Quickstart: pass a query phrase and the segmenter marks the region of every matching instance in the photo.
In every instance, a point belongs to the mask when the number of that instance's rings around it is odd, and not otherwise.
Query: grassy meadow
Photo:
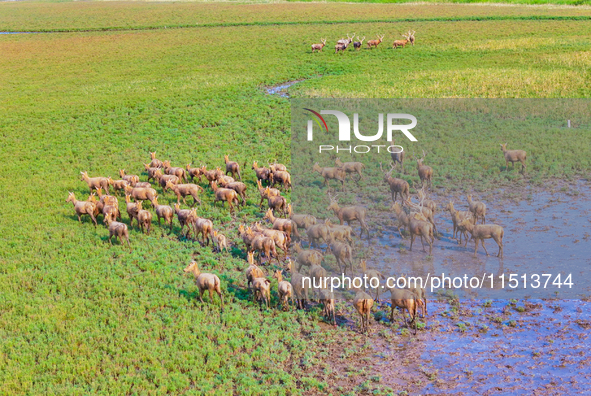
[[[0,339],[0,394],[299,394],[391,392],[369,381],[371,373],[361,370],[357,386],[341,385],[344,373],[333,368],[368,349],[366,338],[344,327],[326,330],[316,309],[311,312],[260,311],[246,290],[244,245],[236,233],[237,223],[262,219],[251,161],[264,163],[273,158],[290,165],[290,107],[288,99],[267,95],[264,87],[290,80],[304,80],[289,91],[296,97],[556,97],[581,98],[591,96],[591,10],[582,8],[506,7],[446,5],[273,4],[263,5],[66,2],[62,3],[0,3],[0,31],[93,30],[50,34],[0,35]],[[71,204],[65,203],[69,190],[85,200],[89,189],[80,179],[80,171],[116,178],[120,168],[146,179],[142,163],[148,163],[150,150],[177,166],[192,165],[223,166],[224,153],[243,165],[244,181],[249,185],[248,204],[231,217],[227,209],[212,206],[213,194],[207,187],[197,211],[228,237],[232,245],[231,253],[215,253],[195,241],[179,238],[178,220],[171,236],[155,222],[150,237],[130,229],[132,252],[107,244],[108,232],[101,224],[96,229],[87,218],[79,225]],[[555,141],[537,159],[542,176],[531,175],[538,183],[589,174],[589,142],[570,144],[553,135]],[[202,269],[219,274],[228,306],[221,317],[216,304],[196,304],[196,282],[182,270],[194,258]],[[351,31],[370,37],[385,33],[385,42],[377,49],[334,55],[331,44],[322,53],[310,54],[310,45],[325,36],[330,44]],[[417,45],[403,50],[392,51],[390,43],[408,28],[416,29]],[[449,150],[445,170],[461,181],[464,170],[457,151]],[[160,204],[173,202],[173,194],[163,194],[158,186]],[[495,134],[490,134],[483,143],[499,149]],[[489,181],[476,178],[478,187]],[[210,26],[181,28],[202,23]]]

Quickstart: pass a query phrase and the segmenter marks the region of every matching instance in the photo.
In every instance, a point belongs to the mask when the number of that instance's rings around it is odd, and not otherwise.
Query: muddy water
[[[288,98],[289,96],[288,89],[295,84],[300,82],[304,80],[293,80],[295,81],[290,81],[283,83],[274,86],[266,87],[266,90],[267,94],[272,95],[279,95],[277,96]]]

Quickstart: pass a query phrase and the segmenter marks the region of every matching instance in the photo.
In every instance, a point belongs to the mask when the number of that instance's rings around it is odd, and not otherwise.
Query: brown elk
[[[254,251],[259,251],[259,260],[261,255],[263,252],[270,262],[274,257],[279,264],[279,260],[278,255],[276,249],[276,245],[273,239],[262,234],[258,234],[253,231],[249,226],[246,230],[246,235],[252,236],[250,248]]]
[[[192,183],[194,180],[196,177],[198,182],[201,182],[201,176],[203,175],[203,171],[201,167],[192,168],[190,163],[186,165],[186,169],[189,176],[190,176]]]
[[[265,167],[259,167],[257,161],[253,161],[252,169],[254,170],[258,181],[268,181],[269,177],[270,169],[269,169]]]
[[[229,249],[227,240],[226,236],[214,230],[213,233],[213,237],[216,243],[217,247],[217,249],[220,253],[225,249],[226,252],[229,252]]]
[[[158,168],[163,168],[163,163],[161,160],[157,159],[156,158],[156,152],[150,152],[151,160],[149,167]]]
[[[350,43],[337,43],[335,46],[335,54],[337,54],[339,52],[344,52],[347,48],[349,44]]]
[[[374,269],[367,269],[367,264],[366,260],[361,260],[360,264],[361,266],[362,274],[366,276],[368,280],[375,279],[379,280],[378,281],[378,287],[375,288],[376,292],[376,296],[374,300],[375,301],[379,303],[379,293],[381,288],[379,284],[380,280],[385,280],[386,278],[381,272]]]
[[[170,188],[177,196],[177,203],[180,203],[181,196],[185,205],[186,205],[186,197],[189,196],[193,197],[193,202],[191,206],[193,206],[197,203],[202,204],[202,203],[198,196],[200,190],[203,191],[203,189],[201,186],[194,184],[176,184],[170,181],[166,181],[166,188]]]
[[[194,207],[191,214],[193,227],[194,227],[195,238],[199,240],[199,236],[201,235],[202,239],[200,242],[204,245],[208,246],[210,242],[210,236],[212,239],[214,238],[213,223],[211,220],[203,218],[198,216]]]
[[[423,185],[425,181],[428,183],[428,187],[431,188],[432,184],[433,169],[430,167],[422,164],[426,155],[424,150],[422,150],[424,156],[419,159],[417,159],[417,166],[419,177],[421,181],[422,185]]]
[[[139,182],[135,184],[135,187],[140,188],[152,188],[151,184],[148,182]]]
[[[245,271],[245,275],[247,280],[247,284],[248,288],[252,288],[251,287],[253,280],[257,278],[261,278],[265,276],[264,271],[258,266],[256,264],[254,260],[254,252],[247,252],[247,258],[249,265]]]
[[[319,292],[320,297],[319,302],[323,305],[323,309],[322,314],[330,324],[331,323],[336,327],[336,303],[335,298],[333,293],[325,289],[320,289]]]
[[[287,190],[291,189],[291,175],[286,171],[270,171],[269,173],[269,177],[270,187],[274,187],[276,183],[278,183],[282,184],[285,190]]]
[[[336,260],[337,264],[344,274],[346,274],[347,264],[348,263],[351,269],[351,273],[353,273],[353,252],[351,246],[346,243],[336,241],[330,237],[328,243],[328,248],[334,256]]]
[[[166,205],[159,205],[156,198],[154,201],[154,206],[155,212],[158,218],[159,227],[161,224],[161,219],[164,219],[165,223],[169,224],[170,229],[169,233],[172,232],[173,223],[174,211],[170,206]]]
[[[297,225],[288,219],[283,219],[275,217],[272,209],[268,209],[263,218],[263,220],[268,220],[273,224],[272,228],[278,230],[283,231],[287,234],[289,243],[291,240],[291,235],[293,231],[294,236],[299,237],[298,231],[297,229]]]
[[[240,203],[237,193],[234,190],[225,188],[218,188],[217,183],[212,181],[211,186],[215,194],[215,198],[212,204],[215,206],[217,201],[222,202],[222,207],[224,207],[224,202],[228,202],[231,213],[234,209],[233,203],[235,202],[238,206]]]
[[[328,242],[330,234],[330,230],[326,224],[327,223],[316,224],[312,225],[306,229],[306,233],[308,238],[309,243],[309,247],[312,247],[312,244],[318,246],[319,242],[321,239],[326,243]]]
[[[181,226],[180,234],[183,235],[183,230],[186,225],[188,229],[185,235],[184,233],[184,237],[188,237],[191,231],[191,226],[195,220],[195,214],[194,210],[184,209],[180,209],[180,204],[174,204],[174,209],[178,219]]]
[[[221,290],[221,282],[218,276],[214,274],[208,273],[202,273],[199,268],[197,262],[193,261],[184,269],[184,273],[192,273],[195,277],[197,286],[199,290],[199,298],[202,304],[203,302],[203,294],[207,289],[211,300],[213,303],[213,291],[219,296],[220,300],[220,306],[222,314],[224,310],[224,305],[223,296]]]
[[[322,38],[321,39],[321,43],[319,44],[313,44],[311,45],[312,53],[317,52],[315,51],[322,52],[323,47],[326,45],[326,39]]]
[[[141,200],[139,204],[140,208],[137,214],[137,218],[140,229],[143,232],[141,233],[146,232],[148,236],[149,235],[151,227],[152,217],[152,215],[150,211],[142,209],[141,206]]]
[[[288,252],[289,246],[287,234],[282,231],[273,229],[269,229],[262,227],[257,221],[252,228],[252,230],[265,236],[273,239],[277,247],[279,247],[286,255]]]
[[[391,209],[395,211],[397,219],[397,227],[400,237],[404,239],[404,237],[402,234],[400,229],[403,228],[409,231],[410,223],[410,217],[403,209],[398,203],[394,203],[391,208]]]
[[[167,183],[170,182],[174,184],[176,184],[180,183],[180,181],[179,177],[175,175],[164,174],[163,175],[161,170],[157,170],[154,174],[154,176],[156,180],[163,190],[163,191],[167,191],[168,187],[167,188]]]
[[[394,318],[394,309],[399,306],[402,310],[402,314],[406,324],[409,328],[414,323],[415,325],[413,334],[417,334],[417,308],[419,299],[416,294],[406,289],[390,288],[391,296],[391,310],[390,321],[393,322]],[[408,312],[410,323],[404,314],[404,309]]]
[[[279,190],[275,188],[267,188],[262,186],[262,184],[261,180],[257,180],[257,184],[259,192],[261,195],[261,199],[258,207],[262,207],[262,204],[265,199],[267,199],[272,196],[280,196],[281,194],[280,190]]]
[[[70,202],[73,204],[76,214],[78,218],[79,222],[81,222],[81,216],[86,214],[90,216],[96,228],[97,222],[94,214],[96,209],[96,205],[92,202],[84,201],[78,201],[75,197],[74,192],[69,192],[68,199],[67,197],[66,203]]]
[[[506,147],[507,143],[501,145],[501,149],[504,155],[506,163],[506,169],[508,172],[508,163],[511,162],[514,169],[515,162],[520,162],[522,165],[522,172],[524,172],[526,168],[526,159],[527,155],[525,150],[508,150]]]
[[[370,316],[372,307],[374,302],[372,297],[368,294],[362,291],[363,290],[358,290],[353,301],[353,305],[361,317],[361,333],[369,332]]]
[[[96,189],[99,199],[98,203],[93,197],[92,203],[93,201],[96,206],[95,217],[97,213],[104,213],[104,208],[107,206],[111,206],[117,208],[116,218],[121,216],[118,210],[119,206],[118,199],[114,196],[110,195],[106,195],[102,193],[102,189],[100,187]]]
[[[215,169],[209,170],[207,170],[205,165],[201,167],[201,170],[203,175],[207,180],[210,183],[214,181],[217,181],[220,176],[223,176],[223,173],[222,173],[220,168],[219,167]]]
[[[91,193],[98,188],[103,188],[109,195],[109,178],[105,177],[96,177],[90,178],[85,170],[84,172],[81,172],[81,180],[86,182],[88,186]]]
[[[283,171],[287,171],[287,167],[283,164],[275,162],[271,163],[268,159],[268,165],[271,172]]]
[[[108,228],[109,232],[109,242],[112,246],[112,237],[115,236],[115,239],[119,238],[122,245],[124,240],[126,240],[131,253],[131,249],[127,225],[123,223],[115,221],[111,216],[105,216],[104,221]]]
[[[346,221],[349,226],[351,222],[356,220],[360,222],[361,228],[360,235],[361,239],[364,231],[366,231],[369,240],[369,229],[366,222],[367,210],[363,207],[358,205],[345,207],[340,207],[336,199],[338,195],[334,196],[334,197],[329,194],[330,204],[327,208],[327,210],[332,210],[339,220],[341,225]]]
[[[404,165],[405,151],[400,147],[393,147],[397,150],[390,153],[393,164],[395,165],[399,163],[401,166],[402,174],[404,171]],[[395,146],[395,143],[393,139],[391,142],[391,146]]]
[[[363,178],[362,171],[365,167],[364,163],[358,162],[347,162],[343,163],[338,156],[335,160],[335,162],[336,166],[344,170],[346,174],[350,174],[348,173],[354,174],[354,173],[358,174],[359,178],[358,180],[361,180]]]
[[[219,180],[220,185],[224,188],[232,189],[233,190],[242,198],[242,206],[246,205],[246,192],[247,186],[245,183],[236,181],[228,182],[222,178],[222,179]]]
[[[324,185],[328,187],[329,186],[328,182],[332,179],[332,180],[336,180],[341,182],[341,188],[344,189],[344,185],[346,174],[344,170],[340,168],[336,167],[320,167],[316,162],[313,166],[313,170],[319,173],[324,179]]]
[[[377,35],[378,40],[370,40],[367,42],[368,48],[377,48],[377,47],[383,40],[384,35]]]
[[[240,167],[237,161],[230,161],[228,155],[224,155],[224,159],[226,167],[226,172],[225,174],[231,173],[233,178],[235,178],[237,173],[239,180],[241,180]]]
[[[133,220],[136,219],[137,221],[137,215],[139,211],[141,208],[141,201],[139,202],[132,203],[130,197],[131,199],[131,194],[126,194],[125,200],[126,202],[126,208],[130,221],[129,227],[133,227]],[[138,222],[138,227],[139,225],[139,220]],[[155,202],[157,202],[156,200],[155,198]]]
[[[157,197],[157,193],[155,189],[151,188],[135,187],[127,186],[125,189],[126,196],[128,194],[137,201],[140,200],[140,201],[149,200],[153,206],[154,201]]]
[[[419,204],[414,204],[409,197],[405,202],[411,209],[411,217],[413,211],[419,213],[420,213],[424,216],[425,220],[429,222],[433,227],[433,232],[436,233],[436,225],[434,221],[434,215],[431,209],[425,206],[421,200]]]
[[[479,218],[482,218],[482,224],[486,223],[486,206],[483,202],[477,201],[473,201],[471,194],[467,194],[467,198],[469,206],[469,210],[472,214],[474,218],[474,224],[477,224]]]
[[[308,300],[309,289],[309,285],[303,282],[303,277],[298,271],[293,263],[288,258],[288,264],[287,268],[291,273],[291,277],[290,282],[292,286],[296,300],[297,307],[300,309],[305,309],[306,300]]]
[[[347,39],[345,39],[343,38],[337,41],[337,44],[344,44],[348,45],[352,42],[354,37],[355,37],[355,32],[351,37],[347,32]]]
[[[165,174],[178,176],[177,177],[182,181],[187,182],[186,172],[184,168],[180,167],[172,167],[169,160],[163,162],[163,167]]]
[[[401,200],[403,201],[409,197],[410,186],[408,182],[404,180],[399,178],[395,178],[391,176],[395,166],[394,163],[391,163],[391,169],[387,172],[383,172],[382,163],[380,163],[380,168],[384,174],[383,180],[388,184],[390,189],[393,202],[395,202],[399,193],[401,196]]]
[[[120,191],[124,191],[125,187],[125,186],[130,185],[126,180],[112,180],[112,179],[108,182],[113,186],[114,192],[117,196],[117,192]]]
[[[420,201],[424,207],[429,208],[432,212],[434,215],[437,209],[437,204],[434,200],[428,199],[426,198],[426,194],[424,190],[424,187],[420,189],[418,189],[417,193]]]
[[[288,213],[287,212],[287,202],[286,198],[280,195],[274,196],[270,195],[269,187],[267,187],[266,190],[265,194],[267,195],[268,205],[269,209],[270,209],[282,212],[284,214]]]
[[[417,299],[416,301],[417,305],[419,311],[421,311],[421,315],[424,319],[427,316],[428,312],[427,313],[427,308],[426,289],[421,287],[408,287],[407,290],[408,290],[416,295]]]
[[[347,243],[353,246],[353,237],[352,239],[353,231],[350,226],[342,225],[337,225],[333,224],[329,219],[325,219],[325,224],[329,230],[329,234],[333,239],[342,241]]]
[[[273,278],[277,279],[278,285],[278,290],[277,288],[279,300],[277,306],[282,305],[282,309],[289,309],[289,302],[291,299],[291,304],[294,305],[294,297],[293,288],[290,282],[283,280],[282,271],[280,270],[276,270],[273,276]]]
[[[472,224],[471,220],[465,220],[460,224],[465,227],[475,241],[475,247],[474,256],[476,256],[477,251],[480,240],[487,256],[489,255],[483,240],[491,238],[495,240],[499,247],[497,257],[503,258],[503,244],[502,240],[504,235],[504,230],[501,226],[493,224],[482,224],[478,225]]]
[[[425,238],[430,247],[429,254],[431,254],[434,240],[433,233],[433,225],[429,222],[424,220],[420,220],[414,215],[410,215],[409,231],[411,238],[410,251],[412,251],[412,246],[414,242],[416,236],[420,236],[423,249],[425,252],[424,243]]]
[[[299,264],[297,268],[298,272],[302,266],[312,267],[310,266],[314,265],[320,265],[323,259],[323,256],[321,252],[317,250],[306,249],[302,249],[301,245],[298,243],[294,243],[294,250],[297,254],[296,262]]]
[[[415,31],[413,31],[409,30],[406,34],[400,34],[405,38],[402,40],[395,40],[393,43],[393,48],[396,49],[400,47],[404,48],[406,44],[410,42],[414,47],[414,35]]]
[[[288,203],[287,207],[288,213],[288,218],[292,220],[296,224],[298,228],[306,229],[313,225],[315,225],[317,221],[315,217],[311,215],[303,214],[294,214],[292,211],[292,205]]]
[[[365,40],[365,35],[361,40],[358,35],[357,38],[358,41],[357,41],[353,43],[354,45],[355,50],[359,50],[362,46],[363,41]]]
[[[126,181],[133,187],[135,187],[135,184],[139,182],[139,176],[131,174],[128,175],[124,169],[120,169],[119,172],[121,179]]]
[[[467,243],[468,239],[466,234],[465,227],[460,227],[460,224],[466,219],[472,219],[472,214],[468,211],[459,211],[455,209],[453,201],[449,201],[445,209],[449,211],[452,218],[453,230],[452,238],[457,238],[457,233],[460,232],[460,238],[458,243],[461,244],[462,235],[464,235]]]
[[[238,231],[238,234],[242,239],[246,247],[248,252],[251,252],[252,241],[256,235],[253,233],[247,233],[247,231],[244,225],[240,223]]]

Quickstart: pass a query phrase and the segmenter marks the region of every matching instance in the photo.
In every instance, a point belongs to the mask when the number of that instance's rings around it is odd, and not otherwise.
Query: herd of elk
[[[335,45],[335,53],[344,52],[352,42],[353,42],[353,46],[356,51],[360,50],[366,37],[361,38],[354,33],[350,36],[347,32],[347,38],[342,38],[337,41]],[[400,47],[404,48],[408,42],[414,47],[415,39],[415,30],[408,30],[408,33],[401,34],[404,39],[400,40],[395,40],[393,43],[393,49]],[[379,44],[383,41],[385,35],[376,35],[376,39],[367,41],[367,48],[370,49],[377,48]],[[317,43],[311,44],[311,52],[321,52],[326,45],[327,38],[320,38],[321,43]],[[352,41],[356,37],[357,42]]]

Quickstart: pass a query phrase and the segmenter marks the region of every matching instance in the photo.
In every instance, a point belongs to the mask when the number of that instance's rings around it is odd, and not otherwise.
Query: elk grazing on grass
[[[262,186],[262,184],[261,180],[257,180],[257,184],[259,192],[261,195],[261,199],[259,205],[261,208],[264,200],[274,196],[280,196],[281,194],[280,190],[273,188],[267,187],[267,188]]]
[[[383,40],[384,35],[377,35],[377,40],[369,40],[367,43],[369,49],[376,48]]]
[[[139,176],[131,174],[128,175],[124,169],[120,169],[119,172],[121,179],[126,181],[133,187],[140,181]]]
[[[272,209],[268,209],[263,218],[263,220],[269,220],[272,224],[272,228],[278,230],[283,231],[287,234],[288,238],[288,242],[290,242],[292,233],[293,231],[294,236],[299,237],[297,226],[295,223],[288,219],[283,219],[275,217]]]
[[[122,246],[124,240],[126,240],[131,253],[131,249],[127,225],[123,223],[115,221],[111,216],[105,216],[104,221],[108,228],[109,232],[109,242],[112,246],[112,237],[115,236],[115,239],[119,238]]]
[[[186,165],[187,174],[190,176],[192,183],[196,177],[198,182],[201,182],[201,176],[203,175],[203,171],[201,167],[193,168],[192,168],[190,163]]]
[[[96,228],[97,222],[94,214],[96,209],[96,205],[92,202],[84,201],[78,201],[75,197],[74,192],[69,192],[68,199],[67,197],[66,203],[70,202],[73,204],[76,214],[78,218],[79,222],[81,222],[81,215],[89,215],[93,222]]]
[[[81,180],[85,181],[87,184],[91,193],[98,188],[103,188],[108,195],[109,193],[109,179],[106,177],[96,177],[90,178],[85,170],[84,172],[81,172]]]
[[[210,236],[212,239],[214,238],[213,223],[211,220],[203,218],[198,216],[195,209],[193,207],[191,214],[192,222],[194,229],[195,237],[198,241],[200,236],[203,238],[200,241],[203,245],[208,246],[210,242]]]
[[[351,273],[353,273],[353,252],[351,246],[346,243],[336,241],[329,237],[328,248],[334,256],[336,260],[337,264],[344,274],[346,274],[347,264],[348,263],[351,269]]]
[[[92,202],[94,202],[98,210],[94,213],[103,213],[105,206],[115,206],[118,210],[119,204],[118,200],[115,196],[102,194],[102,188],[97,188],[96,193],[98,194],[99,200],[98,202],[93,199]],[[117,213],[117,217],[120,217],[120,213]],[[91,194],[92,198],[94,196]]]
[[[119,191],[123,191],[125,190],[125,186],[130,185],[126,180],[112,180],[112,178],[109,182],[113,187],[115,195],[117,195],[118,190]]]
[[[375,288],[376,292],[376,296],[374,300],[378,303],[379,303],[379,293],[381,288],[379,284],[381,280],[385,280],[386,278],[381,272],[374,269],[367,269],[367,265],[366,260],[361,260],[360,266],[361,265],[362,274],[364,275],[370,280],[373,278],[378,280],[378,287]]]
[[[330,324],[331,322],[336,328],[336,303],[335,298],[333,293],[326,289],[322,289],[318,291],[320,296],[319,302],[323,305],[323,309],[322,314]]]
[[[263,234],[255,233],[249,226],[246,230],[247,235],[252,237],[250,244],[250,248],[254,251],[259,252],[259,260],[262,253],[264,253],[270,263],[274,257],[279,264],[278,255],[276,249],[276,245],[273,238],[268,237]]]
[[[401,166],[402,174],[404,171],[404,165],[405,151],[399,147],[393,147],[397,150],[395,151],[390,153],[393,165],[400,164]],[[395,144],[394,140],[390,141],[391,146],[395,146]]]
[[[187,237],[191,231],[191,226],[194,222],[194,216],[195,212],[192,210],[184,209],[180,209],[180,204],[174,204],[174,209],[178,219],[181,226],[180,234],[183,235],[183,230],[186,225],[188,229],[184,236]]]
[[[414,35],[415,31],[413,31],[409,30],[406,34],[400,34],[405,38],[402,40],[395,40],[393,43],[393,48],[396,49],[400,47],[404,48],[406,44],[410,42],[414,47]]]
[[[404,239],[404,237],[401,232],[401,228],[403,228],[407,231],[409,231],[410,225],[410,217],[398,203],[394,203],[391,208],[391,209],[395,211],[397,219],[397,227],[400,237]]]
[[[279,300],[277,306],[281,305],[283,310],[289,309],[289,301],[291,301],[291,305],[295,305],[294,301],[294,297],[293,288],[290,282],[283,280],[282,271],[280,270],[276,270],[273,276],[273,278],[277,279],[278,284],[278,288],[277,288]]]
[[[214,230],[213,233],[213,237],[216,243],[217,249],[220,253],[221,252],[225,249],[227,253],[229,250],[227,239],[224,235]]]
[[[493,238],[500,248],[498,252],[497,257],[503,258],[503,242],[504,230],[501,226],[493,224],[482,224],[478,225],[472,224],[471,220],[465,220],[460,224],[470,233],[472,237],[475,241],[475,247],[474,256],[476,256],[477,251],[480,240],[487,256],[489,255],[483,240]]]
[[[287,208],[288,214],[288,218],[296,224],[298,228],[306,229],[317,223],[317,221],[315,217],[311,215],[303,214],[294,214],[292,211],[292,205],[288,203]]]
[[[320,265],[323,259],[323,256],[321,252],[317,250],[306,249],[302,249],[300,243],[294,243],[294,250],[297,254],[296,263],[299,264],[297,267],[298,272],[302,266],[310,267],[314,265]]]
[[[360,328],[362,333],[369,332],[370,316],[372,307],[374,302],[372,297],[368,294],[358,289],[353,301],[353,305],[361,317],[361,324]]]
[[[326,45],[326,39],[322,38],[321,39],[321,43],[319,44],[313,44],[311,45],[312,53],[317,52],[315,51],[322,52],[323,47]]]
[[[131,200],[131,196],[130,194],[126,194],[125,198],[126,204],[126,208],[130,221],[129,227],[133,227],[133,220],[136,219],[137,221],[137,215],[139,211],[141,208],[141,201],[139,202],[132,203]],[[139,222],[138,220],[138,224],[139,226]],[[156,198],[155,201],[156,203]]]
[[[163,190],[163,191],[167,191],[168,187],[167,188],[167,183],[177,184],[181,181],[179,177],[175,175],[164,174],[163,175],[161,170],[157,170],[154,175],[156,180]]]
[[[274,187],[276,183],[278,183],[282,184],[285,190],[287,190],[291,189],[291,175],[286,171],[270,171],[269,176],[270,187]]]
[[[409,197],[410,186],[408,182],[404,180],[399,178],[395,178],[391,176],[395,166],[393,162],[391,164],[391,168],[388,172],[384,172],[382,167],[382,163],[380,163],[380,168],[384,174],[383,180],[388,184],[390,189],[393,202],[395,202],[399,193],[401,196],[401,201],[403,201]]]
[[[203,294],[207,289],[211,302],[213,302],[213,291],[219,296],[220,300],[220,305],[221,311],[223,314],[224,308],[223,296],[221,290],[221,282],[218,276],[214,274],[208,273],[202,273],[199,268],[197,262],[193,261],[184,269],[184,273],[192,273],[196,280],[196,284],[199,290],[199,298],[202,304],[203,302]]]
[[[320,167],[318,163],[313,164],[313,170],[319,173],[324,179],[324,185],[328,187],[329,185],[329,180],[336,180],[341,182],[341,189],[344,190],[344,185],[346,174],[344,170],[340,168],[336,167]]]
[[[270,169],[269,169],[265,167],[259,167],[257,161],[253,161],[252,169],[254,170],[258,181],[268,181],[269,177]]]
[[[428,183],[428,188],[430,189],[432,185],[431,182],[432,184],[433,169],[427,165],[423,165],[424,157],[425,159],[426,154],[424,150],[422,150],[423,156],[419,159],[417,159],[417,168],[419,177],[421,181],[421,184],[424,185],[425,181]]]
[[[486,206],[483,202],[477,201],[473,201],[471,194],[467,194],[467,198],[469,206],[469,210],[472,214],[474,218],[474,224],[477,224],[479,218],[482,218],[482,224],[485,224],[486,220]]]
[[[214,207],[216,204],[216,202],[222,202],[222,207],[224,207],[225,202],[228,202],[231,214],[234,209],[233,202],[237,205],[241,204],[238,198],[238,194],[234,190],[225,188],[218,188],[217,183],[212,181],[211,186],[215,194],[215,197],[213,203]]]
[[[151,227],[152,218],[152,214],[150,211],[142,209],[141,206],[141,200],[139,203],[140,207],[138,212],[137,214],[137,218],[139,225],[140,229],[142,233],[146,232],[148,236],[149,235]]]
[[[224,159],[226,167],[226,172],[225,174],[231,173],[233,178],[237,178],[236,177],[237,174],[240,181],[241,180],[240,167],[237,161],[230,161],[228,155],[224,155]]]
[[[358,35],[357,38],[358,41],[357,41],[353,43],[354,45],[355,50],[357,50],[361,49],[363,42],[365,39],[365,35],[361,40]]]
[[[507,143],[503,144],[500,144],[503,153],[505,158],[506,164],[506,169],[508,172],[508,165],[510,161],[513,167],[514,167],[515,162],[520,162],[522,165],[522,172],[524,172],[526,168],[526,159],[527,155],[525,150],[508,150],[506,147]]]
[[[163,162],[163,167],[165,174],[177,176],[181,182],[182,181],[187,182],[186,172],[184,168],[180,167],[172,167],[169,160]]]
[[[253,300],[260,303],[261,299],[265,305],[268,310],[270,307],[270,281],[265,278],[255,278],[252,285],[253,293]]]
[[[151,160],[149,167],[158,168],[163,168],[163,166],[164,166],[162,161],[156,158],[156,152],[150,152]]]
[[[169,224],[170,229],[169,233],[173,232],[172,231],[173,224],[174,210],[170,206],[166,205],[159,205],[156,198],[154,201],[154,206],[155,212],[158,218],[159,227],[161,224],[161,219],[164,219],[165,224]]]
[[[271,195],[269,186],[268,188],[267,186],[265,193],[265,194],[268,198],[267,197],[268,205],[269,209],[275,210],[279,212],[279,211],[286,215],[287,211],[287,202],[286,198],[280,195],[274,196]]]
[[[257,278],[261,278],[265,276],[264,271],[260,267],[256,265],[254,258],[254,252],[247,252],[247,260],[250,266],[245,270],[245,274],[247,281],[247,286],[250,290],[253,280]]]
[[[351,222],[356,220],[360,222],[361,228],[360,235],[361,239],[363,235],[364,230],[367,234],[369,240],[369,229],[366,222],[367,210],[363,207],[358,205],[345,207],[340,207],[336,199],[339,195],[331,196],[329,193],[330,204],[327,208],[327,210],[332,210],[339,220],[342,226],[345,221],[349,226]]]
[[[125,193],[130,195],[134,200],[139,201],[149,200],[153,206],[154,201],[157,197],[157,193],[155,189],[151,188],[135,187],[127,186],[125,189]]]
[[[160,170],[160,168],[156,167],[151,167],[150,164],[144,164],[144,167],[148,175],[147,181],[149,182],[151,180],[156,180],[155,176],[156,172]]]
[[[289,247],[289,240],[287,234],[284,232],[279,230],[264,228],[257,221],[252,228],[252,230],[265,236],[273,239],[277,247],[278,247],[287,255]]]
[[[305,309],[306,300],[308,300],[309,288],[308,283],[304,284],[302,275],[298,271],[293,263],[288,258],[288,264],[287,268],[291,275],[290,283],[291,283],[294,294],[296,301],[297,307],[300,309]]]
[[[247,186],[245,183],[236,181],[228,182],[224,179],[220,179],[219,182],[222,187],[234,190],[242,199],[242,206],[246,205],[246,192]]]
[[[201,186],[194,184],[175,184],[170,181],[166,182],[166,187],[171,189],[175,193],[177,197],[177,203],[180,203],[181,196],[185,205],[186,205],[186,197],[189,196],[193,197],[193,202],[191,206],[193,206],[197,203],[202,204],[202,203],[198,196],[200,190],[203,191],[203,189]]]
[[[363,178],[362,171],[365,167],[364,163],[358,162],[347,162],[343,163],[338,156],[335,161],[336,166],[344,170],[346,174],[358,174],[359,178],[358,181],[362,179]]]
[[[460,227],[460,225],[464,220],[469,219],[472,221],[472,216],[471,212],[467,211],[459,211],[455,209],[453,201],[449,201],[445,209],[449,211],[452,218],[453,227],[453,231],[452,238],[457,238],[457,233],[460,232],[460,238],[458,243],[461,244],[462,235],[464,235],[467,241],[468,239],[466,234],[465,227]]]
[[[406,289],[390,288],[391,296],[391,311],[390,320],[393,324],[394,316],[394,310],[396,307],[400,307],[402,311],[402,314],[406,324],[409,328],[414,322],[414,330],[413,334],[417,334],[417,325],[416,321],[417,317],[417,308],[419,299],[416,294]],[[410,323],[404,314],[404,309],[408,312]]]

